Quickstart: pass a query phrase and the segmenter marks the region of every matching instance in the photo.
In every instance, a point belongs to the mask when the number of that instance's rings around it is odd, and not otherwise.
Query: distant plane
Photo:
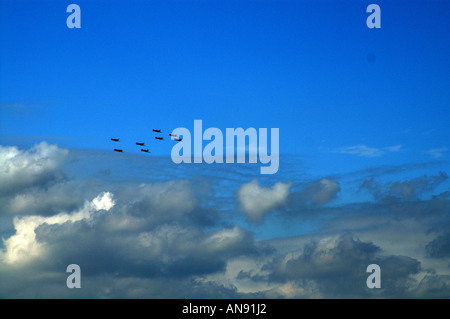
[[[163,140],[163,137],[155,137],[155,139]]]
[[[160,129],[156,130],[158,129],[153,129],[153,132],[161,133],[161,130]]]
[[[150,149],[141,149],[142,152],[147,152],[148,154],[149,150]]]
[[[146,144],[144,143],[142,143],[136,142],[136,145],[143,146]]]
[[[173,134],[170,133],[169,136],[173,137],[177,137],[179,135]]]
[[[111,138],[111,142],[112,141],[118,142],[119,140],[120,139]]]
[[[174,140],[178,141],[182,141],[182,138],[174,138]]]
[[[119,152],[123,152],[123,150],[121,149],[114,149],[114,151]]]

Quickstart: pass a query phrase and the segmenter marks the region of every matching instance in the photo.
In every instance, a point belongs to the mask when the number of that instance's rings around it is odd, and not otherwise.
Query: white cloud
[[[96,211],[101,210],[105,210],[107,211],[111,209],[115,204],[115,202],[111,193],[107,192],[106,192],[102,194],[101,194],[92,200],[92,206]]]
[[[403,145],[398,144],[400,145],[389,146],[384,148],[386,150],[390,152],[397,152],[401,150],[402,146]]]
[[[442,157],[444,153],[448,151],[448,148],[446,147],[442,147],[440,148],[436,148],[428,150],[427,152],[430,156],[434,158],[438,158]]]
[[[377,148],[367,147],[369,146],[363,145],[354,145],[356,146],[343,147],[338,149],[338,152],[344,154],[348,154],[360,156],[365,157],[378,157],[383,155],[384,153],[383,151]]]
[[[56,224],[62,224],[66,222],[74,222],[89,218],[93,212],[101,210],[108,210],[114,205],[113,194],[106,192],[97,196],[92,202],[88,202],[81,210],[72,214],[60,214],[49,217],[37,216],[15,217],[13,221],[16,233],[4,241],[5,248],[4,252],[0,252],[0,257],[8,264],[23,263],[42,255],[44,251],[43,245],[36,240],[36,235],[35,231],[37,227],[45,223],[49,225]]]
[[[249,183],[243,184],[238,191],[238,199],[240,206],[250,220],[255,221],[261,220],[268,211],[281,206],[286,203],[291,185],[291,183],[286,183],[278,182],[271,188],[259,186],[257,180],[254,180]]]
[[[362,145],[357,145],[345,147],[342,147],[338,149],[337,150],[338,153],[345,154],[355,155],[363,157],[379,157],[383,155],[387,152],[397,152],[401,150],[402,146],[403,145],[398,145],[388,146],[381,149],[367,146],[368,145],[360,144]]]
[[[0,193],[7,193],[45,182],[56,177],[55,176],[69,151],[61,149],[54,145],[50,145],[46,142],[42,142],[28,150],[20,150],[14,146],[10,147],[0,146],[0,179],[3,183],[0,183]]]

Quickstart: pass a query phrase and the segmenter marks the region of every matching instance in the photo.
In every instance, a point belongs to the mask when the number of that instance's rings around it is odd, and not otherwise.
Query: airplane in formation
[[[181,141],[182,139],[180,138],[176,138],[179,136],[175,134],[169,134],[173,139],[177,141]],[[119,142],[121,140],[118,138],[110,138],[110,140],[115,142]],[[141,146],[145,146],[145,143],[143,142],[137,142],[134,144]],[[141,148],[141,152],[143,152],[150,153],[148,149]],[[160,133],[161,133],[161,129],[153,129],[153,132]],[[163,137],[157,136],[156,135],[155,139],[161,140],[165,139]],[[114,151],[117,152],[123,152],[123,150],[114,148]]]
[[[182,141],[182,138],[174,138],[175,141]]]

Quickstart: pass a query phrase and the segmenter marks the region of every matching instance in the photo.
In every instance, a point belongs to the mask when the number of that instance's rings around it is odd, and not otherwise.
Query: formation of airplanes
[[[182,138],[178,138],[178,135],[169,133],[169,135],[172,139],[173,140],[178,141],[182,141]],[[120,139],[118,138],[110,138],[111,141],[116,142],[120,142]],[[143,142],[136,142],[135,144],[139,146],[145,146],[145,143]],[[152,131],[156,133],[162,133],[161,130],[162,129],[153,129]],[[141,152],[150,153],[149,149],[147,149],[141,148]],[[163,140],[164,138],[161,136],[155,136],[155,139],[159,140]],[[123,149],[120,149],[114,148],[114,151],[117,152],[123,152]]]

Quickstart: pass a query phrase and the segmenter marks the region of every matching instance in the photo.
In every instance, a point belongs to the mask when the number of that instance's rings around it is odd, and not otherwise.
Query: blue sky
[[[307,154],[361,144],[377,148],[400,145],[407,151],[401,160],[420,157],[423,151],[444,147],[449,138],[448,121],[450,70],[447,13],[450,6],[444,1],[437,1],[430,5],[423,1],[382,2],[382,29],[368,29],[365,23],[367,1],[321,1],[316,4],[306,1],[136,1],[128,5],[113,1],[80,1],[82,29],[67,29],[66,24],[66,2],[3,1],[2,6],[2,25],[1,82],[2,118],[0,136],[4,137],[43,136],[65,138],[57,141],[62,146],[110,149],[109,137],[118,136],[127,141],[151,140],[158,155],[168,154],[170,149],[154,143],[150,130],[155,126],[167,132],[177,127],[193,128],[193,119],[202,119],[205,127],[279,127],[281,136],[280,153]]]
[[[0,289],[0,297],[136,297],[134,287],[141,287],[142,297],[161,297],[161,288],[168,297],[221,297],[301,298],[320,297],[450,297],[449,267],[450,147],[450,30],[448,1],[292,1],[203,1],[75,1],[81,7],[81,29],[66,28],[68,1],[1,1],[0,6],[0,238],[0,276],[7,279]],[[260,164],[173,164],[169,157],[174,142],[167,139],[173,129],[184,126],[192,131],[198,118],[205,128],[280,128],[280,169],[275,175],[259,175]],[[349,261],[362,266],[378,261],[387,277],[385,289],[377,294],[358,285],[366,270],[341,273]],[[84,291],[70,292],[57,281],[66,275],[58,270],[75,257],[87,277]],[[381,6],[381,29],[368,29],[366,7],[374,2]],[[316,268],[318,273],[283,268],[281,260],[290,260],[301,269]],[[188,296],[180,288],[194,281],[199,284]],[[335,287],[337,277],[352,283],[351,289]],[[141,153],[135,142],[145,142],[152,154]],[[165,141],[156,141],[152,129],[162,129]],[[123,284],[106,284],[103,278],[119,277]],[[47,280],[32,269],[43,269],[54,276]],[[331,265],[319,258],[323,253],[333,256]],[[405,284],[407,277],[417,284],[413,291]],[[124,148],[123,155],[112,151],[114,147]],[[28,288],[20,292],[15,281]],[[119,143],[110,142],[110,137],[121,138]]]

